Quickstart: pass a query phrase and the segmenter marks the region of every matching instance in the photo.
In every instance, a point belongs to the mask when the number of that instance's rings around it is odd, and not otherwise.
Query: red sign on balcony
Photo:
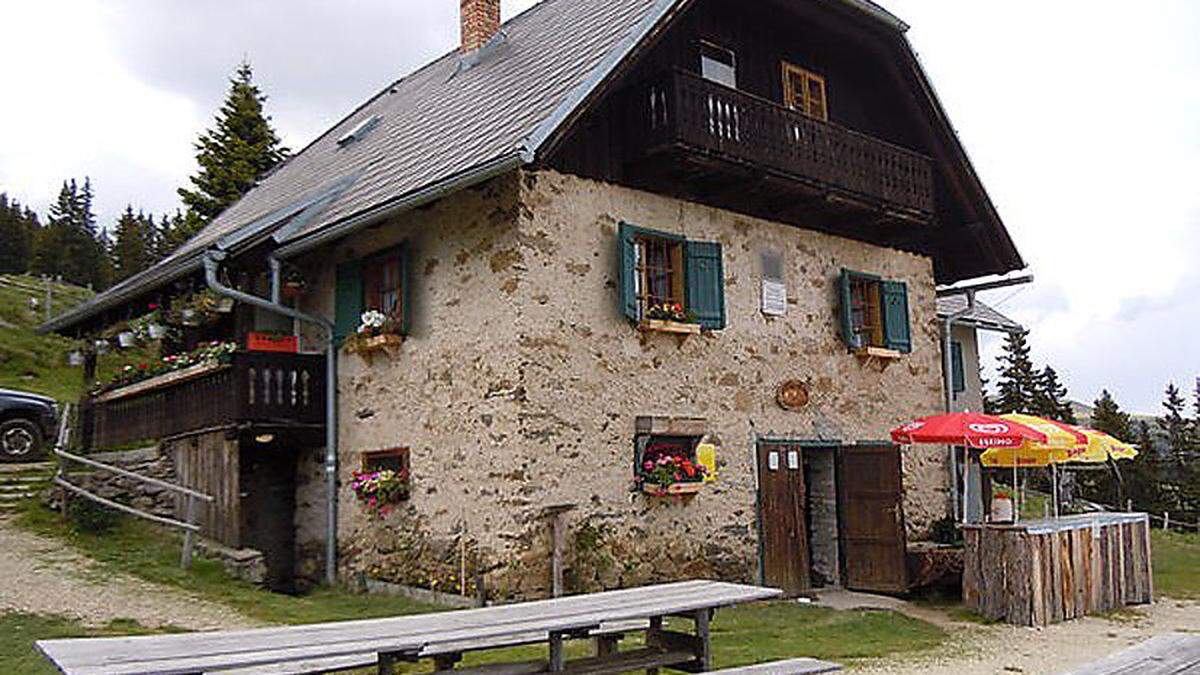
[[[279,335],[266,333],[250,332],[247,336],[247,350],[251,351],[285,353],[298,353],[298,337],[294,335]]]

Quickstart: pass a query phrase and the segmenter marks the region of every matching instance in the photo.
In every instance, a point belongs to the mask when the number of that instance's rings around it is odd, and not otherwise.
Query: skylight
[[[338,138],[337,143],[339,146],[344,147],[364,137],[376,126],[380,119],[379,115],[374,115],[358,123],[350,131]]]

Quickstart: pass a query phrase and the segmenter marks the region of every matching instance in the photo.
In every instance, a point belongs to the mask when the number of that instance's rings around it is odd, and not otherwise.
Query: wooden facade
[[[208,432],[188,436],[169,443],[164,449],[173,459],[176,477],[179,485],[211,495],[215,500],[206,504],[200,521],[202,536],[215,540],[233,548],[240,548],[244,545],[241,524],[241,501],[239,480],[240,452],[236,431],[219,429]],[[176,518],[183,516],[184,500],[176,500]]]
[[[231,363],[197,371],[194,376],[181,379],[172,378],[173,373],[104,394],[85,403],[84,430],[86,445],[98,448],[113,447],[146,440],[157,440],[196,430],[240,424],[252,424],[318,428],[325,423],[325,365],[323,356],[258,352],[234,353]]]
[[[999,525],[969,526],[963,529],[966,543],[963,577],[963,603],[986,618],[1024,626],[1042,626],[1088,615],[1113,611],[1126,606],[1153,602],[1153,589],[1149,522],[1146,514],[1093,514],[1004,526]]]

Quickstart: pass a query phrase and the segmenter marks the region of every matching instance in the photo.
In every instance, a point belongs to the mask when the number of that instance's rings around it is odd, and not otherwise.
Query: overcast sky
[[[974,162],[1038,282],[1022,290],[993,291],[985,299],[1029,326],[1036,359],[1060,370],[1074,398],[1090,402],[1107,386],[1127,408],[1158,414],[1164,385],[1172,379],[1189,391],[1200,372],[1200,52],[1200,3],[1193,0],[1054,0],[957,0],[881,0],[913,27],[910,36]],[[268,109],[288,146],[297,150],[372,94],[417,66],[455,47],[458,0],[79,0],[6,3],[0,11],[6,30],[0,45],[0,189],[43,212],[65,177],[90,175],[96,188],[101,223],[110,222],[127,203],[158,213],[177,208],[176,189],[194,169],[192,141],[209,125],[237,62],[247,56],[270,99]],[[536,0],[506,0],[505,19],[534,4]],[[999,345],[991,339],[984,351],[989,364]]]

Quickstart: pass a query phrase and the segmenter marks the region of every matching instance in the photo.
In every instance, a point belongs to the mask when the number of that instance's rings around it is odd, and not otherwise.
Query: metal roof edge
[[[525,145],[529,150],[531,157],[536,157],[546,142],[612,72],[621,64],[643,39],[671,15],[679,11],[695,0],[657,0],[653,9],[623,38],[610,51],[592,70],[590,74],[568,94],[549,116],[528,136]]]
[[[910,28],[908,24],[895,15],[878,5],[867,0],[836,0],[842,4],[862,12],[901,33],[907,32]]]

